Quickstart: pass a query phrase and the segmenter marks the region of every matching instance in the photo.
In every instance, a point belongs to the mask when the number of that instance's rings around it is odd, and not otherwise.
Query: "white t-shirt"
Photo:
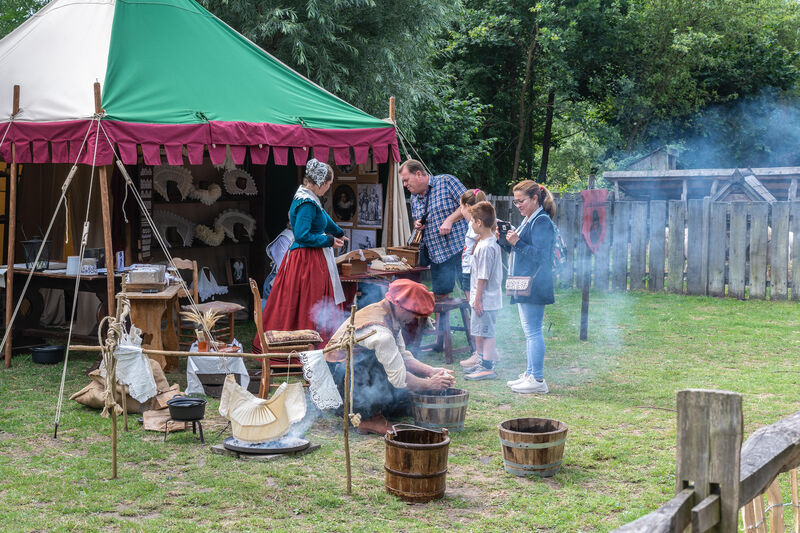
[[[487,281],[482,300],[484,311],[498,310],[502,308],[502,267],[501,250],[494,235],[480,240],[475,246],[472,256],[470,287],[470,305],[474,307],[475,298],[477,291],[478,280],[482,279]]]
[[[468,224],[468,229],[465,238],[465,246],[462,255],[462,274],[470,274],[472,261],[472,256],[476,243],[478,239],[478,235],[474,231],[471,224]]]

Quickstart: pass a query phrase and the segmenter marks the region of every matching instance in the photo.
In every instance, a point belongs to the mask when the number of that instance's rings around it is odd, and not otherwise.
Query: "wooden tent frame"
[[[7,331],[12,326],[11,321],[13,314],[14,269],[16,238],[16,218],[18,167],[14,143],[11,143],[11,161],[9,165],[9,182],[8,193],[9,197],[8,226],[6,289],[6,313],[5,322]],[[110,164],[98,167],[100,186],[103,232],[107,274],[107,316],[115,316],[115,292],[113,250],[111,228],[109,181],[111,175]],[[99,81],[93,84],[95,112],[98,116],[104,113],[101,104],[101,87]],[[13,335],[9,334],[5,346],[5,368],[12,368]],[[12,119],[20,112],[20,85],[13,85],[13,102]],[[390,172],[388,183],[388,197],[389,213],[393,212],[395,178]],[[388,231],[389,246],[405,243],[391,243],[393,221],[390,216],[383,231]],[[390,123],[395,124],[395,98],[390,96],[389,107]],[[94,141],[99,142],[99,138]]]
[[[11,162],[9,166],[9,184],[8,239],[7,248],[8,266],[6,274],[6,330],[12,327],[11,321],[13,313],[15,247],[16,243],[16,217],[17,195],[18,165],[16,161],[16,149],[12,142],[11,149]],[[100,166],[98,170],[99,175],[104,244],[106,258],[107,278],[107,300],[108,314],[113,317],[115,313],[115,294],[113,253],[110,216],[109,166]],[[95,113],[99,114],[103,113],[101,105],[101,90],[99,82],[95,82],[93,87],[94,93]],[[10,368],[13,346],[13,335],[9,334],[5,346],[5,368]],[[20,85],[13,85],[13,103],[12,118],[19,113],[20,91]]]

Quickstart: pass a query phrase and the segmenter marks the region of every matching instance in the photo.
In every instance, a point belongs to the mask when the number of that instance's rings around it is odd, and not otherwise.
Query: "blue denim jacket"
[[[547,213],[542,210],[535,218],[522,229],[518,243],[511,248],[515,253],[515,258],[510,276],[533,276],[530,296],[524,297],[511,297],[511,303],[529,303],[543,305],[554,303],[554,287],[552,267],[552,253],[554,237],[553,226]]]

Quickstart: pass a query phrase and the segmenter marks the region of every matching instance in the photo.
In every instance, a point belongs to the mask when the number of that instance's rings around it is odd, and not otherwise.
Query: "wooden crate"
[[[409,266],[414,267],[418,266],[419,260],[419,248],[414,246],[403,246],[399,247],[387,247],[387,254],[394,255],[406,260]]]

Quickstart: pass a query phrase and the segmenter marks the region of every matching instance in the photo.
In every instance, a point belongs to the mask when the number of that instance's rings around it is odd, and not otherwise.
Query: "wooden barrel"
[[[525,477],[533,474],[543,477],[550,477],[556,474],[560,469],[568,429],[565,423],[556,420],[539,418],[520,418],[507,420],[499,424],[498,428],[500,441],[503,453],[503,459],[506,471],[515,475]]]
[[[411,393],[412,409],[415,424],[426,428],[435,429],[443,428],[453,432],[463,430],[469,396],[468,391],[461,389],[451,388],[444,391],[433,392]]]
[[[450,440],[447,430],[435,431],[406,424],[397,424],[385,436],[385,484],[387,492],[398,496],[405,501],[421,503],[442,498],[445,492],[448,452]]]

